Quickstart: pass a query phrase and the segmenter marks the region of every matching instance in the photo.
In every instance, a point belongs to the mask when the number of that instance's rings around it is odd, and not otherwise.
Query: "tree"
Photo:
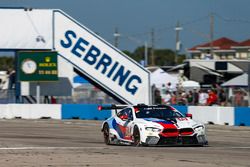
[[[14,57],[10,57],[4,56],[5,57],[0,57],[0,70],[5,71],[9,70],[10,69],[14,69],[14,60],[15,62]]]
[[[155,65],[160,66],[170,66],[175,65],[174,61],[175,57],[175,53],[173,50],[169,49],[155,49],[154,51]],[[124,51],[125,55],[126,54],[135,60],[135,61],[140,62],[140,61],[145,59],[145,50],[144,46],[139,46],[141,47],[136,48],[134,52],[132,53],[128,51]],[[178,64],[182,63],[185,59],[186,56],[183,54],[179,55],[178,54],[177,62],[178,60]],[[152,64],[150,54],[151,52],[151,48],[148,48],[148,63],[149,65]]]
[[[174,65],[174,62],[175,54],[172,50],[168,49],[156,49],[155,52],[155,64],[159,66],[169,66]]]

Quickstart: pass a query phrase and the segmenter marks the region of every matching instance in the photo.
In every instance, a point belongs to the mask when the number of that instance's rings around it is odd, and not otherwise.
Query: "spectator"
[[[187,100],[186,93],[184,92],[180,92],[177,98],[177,104],[180,105],[186,105],[187,104]]]
[[[219,103],[221,106],[225,106],[226,104],[226,95],[223,89],[220,89],[219,96]]]
[[[234,102],[235,106],[242,106],[244,98],[242,91],[238,90],[237,90],[235,95]]]
[[[206,91],[204,90],[200,90],[199,94],[199,98],[198,102],[199,100],[199,105],[205,106],[207,103],[208,95]]]
[[[217,104],[218,97],[217,96],[217,92],[214,90],[212,90],[211,92],[210,90],[207,101],[207,105],[211,106]]]
[[[165,93],[164,96],[162,98],[163,104],[170,104],[171,100],[171,95],[169,91],[166,91],[166,95]]]
[[[187,100],[188,104],[193,105],[194,104],[193,101],[194,103],[193,97],[194,99],[193,95],[193,91],[192,93],[191,89],[187,95]]]
[[[161,104],[161,95],[159,89],[156,88],[154,93],[155,99],[155,104]]]
[[[192,101],[193,105],[198,105],[199,101],[199,94],[196,89],[194,89],[193,98],[193,103]]]
[[[51,104],[56,104],[57,102],[55,97],[53,96],[51,96]]]
[[[177,103],[177,99],[176,92],[175,90],[172,94],[171,100],[171,104],[174,105],[178,104]]]
[[[14,70],[9,71],[11,70],[8,71],[9,77],[9,89],[15,89],[15,88],[16,84],[15,86],[16,82],[16,71]]]

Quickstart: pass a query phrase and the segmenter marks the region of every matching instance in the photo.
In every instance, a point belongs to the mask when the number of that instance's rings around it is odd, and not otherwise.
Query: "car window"
[[[125,110],[125,109],[121,110],[121,111],[117,113],[117,116],[120,118],[123,114],[124,116]]]
[[[176,118],[180,118],[184,116],[178,112],[174,111],[172,108],[168,107],[163,108],[157,107],[146,107],[144,108],[139,108],[139,109],[136,113],[136,117],[139,118],[153,118],[166,119],[171,118],[169,119]]]
[[[127,108],[122,110],[118,113],[117,112],[117,116],[120,118],[125,115],[127,115],[130,120],[132,120],[133,119],[132,110],[131,108]]]

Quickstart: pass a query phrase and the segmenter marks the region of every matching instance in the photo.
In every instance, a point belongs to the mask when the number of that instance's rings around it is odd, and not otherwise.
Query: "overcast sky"
[[[186,48],[190,48],[195,45],[206,42],[210,39],[206,38],[209,34],[209,14],[214,12],[215,16],[214,30],[215,28],[214,38],[227,37],[237,41],[242,41],[250,38],[250,0],[0,0],[0,7],[24,7],[60,9],[67,13],[87,27],[91,29],[109,42],[114,44],[114,37],[113,35],[116,26],[117,27],[121,36],[119,40],[119,48],[122,50],[128,50],[133,51],[138,45],[142,45],[146,40],[150,45],[150,33],[153,28],[155,31],[155,48],[175,48],[175,33],[174,28],[178,20],[182,25],[183,29],[180,34],[180,38],[183,45],[183,52]]]

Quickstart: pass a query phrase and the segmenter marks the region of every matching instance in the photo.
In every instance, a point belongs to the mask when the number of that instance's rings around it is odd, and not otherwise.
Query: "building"
[[[184,71],[184,75],[191,80],[197,81],[203,85],[221,84],[222,83],[240,75],[244,73],[249,73],[250,67],[250,60],[218,60],[214,59],[210,60],[193,59],[189,59],[185,61]]]
[[[188,50],[188,51],[191,55],[192,60],[193,59],[203,59],[207,60],[210,59],[221,60],[225,60],[240,59],[245,60],[250,58],[250,39],[246,40],[242,42],[238,42],[225,37],[223,37],[216,40],[214,40],[211,44],[210,42],[202,44],[197,45],[189,49]]]
[[[197,81],[203,85],[219,84],[229,80],[240,75],[244,73],[249,73],[250,67],[250,39],[240,42],[235,41],[225,37],[214,40],[211,44],[210,42],[202,44],[196,45],[187,51],[191,54],[191,58],[185,61],[184,71],[184,75],[191,80]]]

